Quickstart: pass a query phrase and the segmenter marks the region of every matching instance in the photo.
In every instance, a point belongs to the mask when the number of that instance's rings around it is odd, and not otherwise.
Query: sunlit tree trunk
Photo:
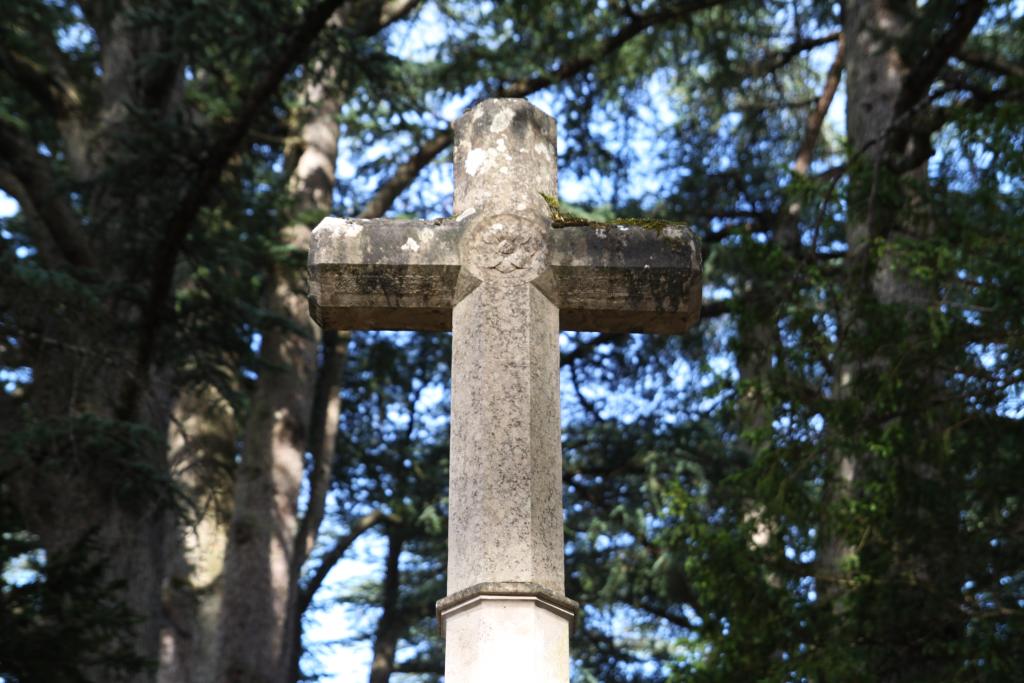
[[[224,566],[230,510],[237,424],[230,402],[210,385],[201,389],[185,390],[176,401],[168,438],[168,454],[171,472],[187,503],[175,531],[168,539],[168,575],[163,592],[164,616],[157,683],[198,683],[215,680]]]
[[[306,454],[311,448],[313,398],[318,376],[317,349],[318,332],[309,315],[302,259],[276,263],[263,305],[290,325],[264,329],[260,354],[262,366],[245,433],[244,446],[235,486],[235,500],[227,555],[224,606],[221,624],[220,674],[223,681],[280,681],[286,676],[292,644],[290,624],[293,620],[297,572],[309,550],[304,541],[297,542],[302,524],[297,500],[306,474]],[[298,215],[308,221],[314,211],[324,215],[330,211],[339,129],[336,120],[339,104],[318,82],[307,87],[303,113],[310,116],[301,129],[301,150],[290,183]],[[299,222],[282,229],[280,240],[299,256],[305,255],[312,226]],[[326,486],[321,480],[329,472],[314,467],[308,509],[322,512]],[[323,454],[321,443],[316,448],[328,465],[334,448]],[[305,525],[304,534],[314,537],[316,529]],[[333,431],[320,425],[314,429],[321,434]]]

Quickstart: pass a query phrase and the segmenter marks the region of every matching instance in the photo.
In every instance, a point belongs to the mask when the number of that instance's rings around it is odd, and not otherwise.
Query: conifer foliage
[[[310,230],[324,214],[444,216],[450,209],[452,117],[484,97],[529,97],[558,119],[562,197],[549,199],[560,221],[687,222],[703,239],[705,278],[703,321],[686,336],[670,338],[579,333],[561,339],[568,595],[585,606],[572,640],[574,681],[1016,681],[1024,678],[1024,307],[1024,10],[1016,0],[768,0],[600,0],[497,2],[450,0],[28,0],[5,3],[0,30],[0,187],[10,208],[0,222],[0,677],[7,681],[244,681],[288,683],[327,673],[374,683],[441,680],[443,656],[432,605],[444,593],[449,338],[444,335],[322,333],[306,316],[304,262]],[[307,628],[314,617],[340,605],[355,617],[337,647],[370,654],[365,672],[331,671]],[[356,556],[369,568],[363,576],[343,576]]]

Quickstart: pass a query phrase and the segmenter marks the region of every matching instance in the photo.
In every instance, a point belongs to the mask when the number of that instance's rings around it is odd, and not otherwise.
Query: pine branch
[[[163,228],[163,236],[156,250],[147,304],[144,310],[139,344],[135,359],[137,377],[145,377],[154,352],[165,304],[173,286],[174,273],[178,257],[188,234],[193,228],[200,210],[208,203],[224,169],[248,133],[253,123],[285,79],[308,51],[336,11],[347,0],[322,0],[310,8],[284,42],[284,47],[270,60],[267,68],[257,77],[244,102],[230,122],[216,131],[192,183]],[[118,408],[121,416],[128,416],[136,410],[137,399],[142,389],[140,382],[130,382]],[[370,34],[379,31],[383,26],[379,24],[367,29]],[[391,22],[390,16],[381,16],[382,20]]]
[[[687,3],[669,10],[642,15],[634,15],[629,24],[604,42],[589,55],[567,61],[558,69],[551,73],[508,82],[485,97],[504,98],[525,97],[553,85],[567,81],[613,54],[631,39],[649,28],[672,21],[681,20],[699,10],[722,4],[729,0],[704,0],[699,2]],[[391,204],[415,179],[422,170],[453,142],[454,134],[450,127],[438,131],[433,138],[424,143],[407,161],[399,165],[392,177],[385,181],[366,204],[358,217],[371,218],[382,216]]]
[[[956,57],[967,64],[1000,74],[1019,79],[1024,79],[1024,64],[1012,62],[998,55],[984,53],[979,51],[962,48],[956,53]]]
[[[624,27],[604,42],[591,54],[565,62],[562,66],[550,74],[510,82],[491,97],[524,97],[554,84],[568,80],[608,57],[617,51],[631,39],[651,28],[668,23],[681,20],[700,10],[723,4],[729,0],[700,0],[693,2],[673,3],[672,8],[640,15],[630,13],[631,19]]]
[[[779,69],[789,63],[803,52],[835,41],[841,37],[841,32],[835,32],[818,37],[796,40],[785,49],[770,54],[746,68],[742,70],[753,77],[761,77]]]

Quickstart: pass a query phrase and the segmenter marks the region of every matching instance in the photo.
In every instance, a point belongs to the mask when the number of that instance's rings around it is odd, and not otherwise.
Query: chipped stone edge
[[[529,582],[486,582],[476,584],[440,599],[436,604],[436,614],[441,637],[445,638],[445,625],[447,618],[461,612],[471,609],[488,601],[526,601],[565,619],[569,624],[570,632],[573,628],[580,610],[579,603],[565,596],[554,592],[538,584]]]

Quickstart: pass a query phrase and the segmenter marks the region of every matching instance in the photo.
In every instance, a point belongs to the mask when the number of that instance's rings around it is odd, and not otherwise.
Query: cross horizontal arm
[[[699,241],[691,230],[684,226],[610,225],[606,227],[578,226],[551,230],[550,262],[553,272],[561,330],[587,330],[616,333],[629,332],[681,334],[698,321],[701,307],[701,251]]]
[[[459,243],[469,221],[450,219],[433,221],[325,218],[313,233],[310,254],[310,302],[313,318],[324,327],[336,329],[398,329],[441,331],[451,330],[452,310],[457,300],[460,266]],[[680,226],[611,225],[607,227],[577,226],[548,230],[550,272],[536,284],[558,306],[560,329],[681,334],[699,318],[701,294],[700,244],[690,229]]]
[[[460,267],[458,245],[463,227],[455,218],[435,221],[329,218],[324,219],[312,233],[309,260],[310,312],[315,321],[326,329],[406,329],[428,331],[451,330],[451,311]]]

